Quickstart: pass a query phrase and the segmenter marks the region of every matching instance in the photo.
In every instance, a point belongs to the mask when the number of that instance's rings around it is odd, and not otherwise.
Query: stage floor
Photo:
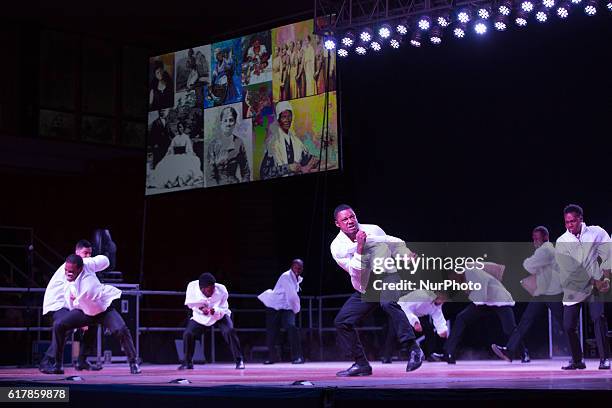
[[[64,375],[44,375],[34,368],[0,368],[0,382],[71,384],[78,384],[72,381],[66,381],[67,376],[77,375],[83,378],[80,384],[95,385],[116,385],[186,387],[245,386],[252,387],[289,387],[295,380],[308,380],[316,387],[387,389],[498,389],[551,390],[612,390],[612,371],[598,370],[598,360],[587,360],[587,370],[573,371],[564,371],[560,369],[566,360],[536,360],[528,364],[492,361],[459,361],[455,366],[444,363],[424,363],[419,370],[409,373],[405,372],[405,362],[396,362],[386,366],[378,362],[372,363],[374,375],[366,377],[338,378],[335,373],[350,366],[348,362],[316,362],[297,365],[278,363],[273,365],[247,364],[246,370],[235,370],[231,364],[216,364],[196,365],[195,370],[177,371],[177,365],[142,365],[142,375],[130,375],[126,364],[107,365],[99,372],[76,371],[70,367],[66,368]],[[190,380],[191,384],[169,384],[173,379],[184,378]]]

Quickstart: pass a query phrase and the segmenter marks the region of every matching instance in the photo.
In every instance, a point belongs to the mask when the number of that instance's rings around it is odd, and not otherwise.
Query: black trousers
[[[85,359],[87,355],[93,351],[95,354],[96,334],[95,327],[90,327],[89,329],[83,332],[81,340],[81,346],[79,350],[79,359]],[[53,330],[51,330],[52,336],[51,343],[44,355],[43,360],[50,361],[54,361],[56,356],[56,349],[55,334]],[[69,311],[67,308],[63,308],[51,313],[53,323],[66,315]],[[67,341],[71,334],[68,330],[64,343]]]
[[[220,329],[225,342],[229,345],[232,354],[235,360],[244,358],[243,356],[239,340],[235,330],[230,316],[226,315],[214,324]],[[204,330],[207,326],[201,325],[194,320],[190,319],[183,334],[183,338],[184,356],[185,362],[192,362],[195,346],[195,339],[201,336]]]
[[[442,339],[437,336],[435,332],[435,328],[429,315],[418,317],[423,331],[420,333],[415,332],[415,336],[423,335],[424,339],[421,344],[421,347],[425,356],[428,357],[432,354],[440,351],[439,346]],[[387,325],[387,333],[384,345],[383,346],[382,357],[389,360],[393,354],[397,340],[397,336],[393,325],[390,320]]]
[[[381,301],[380,303],[372,302],[366,302],[361,299],[362,294],[358,292],[354,292],[344,304],[336,317],[334,322],[337,333],[337,342],[340,350],[350,357],[358,364],[363,365],[368,364],[367,358],[355,327],[369,314],[379,306],[387,313],[397,335],[397,339],[402,347],[407,347],[413,343],[415,338],[413,330],[405,314],[399,305],[395,302],[391,302]]]
[[[296,324],[296,314],[294,314],[292,310],[276,310],[271,308],[267,308],[266,313],[266,338],[269,356],[270,361],[276,360],[276,352],[275,345],[280,333],[280,329],[282,328],[286,330],[288,335],[291,351],[291,355],[292,361],[303,357],[300,336],[300,331]]]
[[[115,338],[119,341],[130,363],[136,362],[136,351],[131,334],[120,314],[114,309],[109,307],[107,310],[95,316],[91,316],[85,315],[80,309],[75,309],[70,311],[54,321],[53,329],[53,333],[55,345],[55,356],[56,364],[61,365],[63,350],[67,333],[73,329],[85,326],[93,327],[99,324],[110,331]]]
[[[563,327],[563,306],[561,300],[563,296],[545,296],[543,295],[538,297],[538,301],[530,302],[524,312],[518,325],[511,335],[506,345],[509,351],[515,355],[515,356],[524,349],[523,343],[523,339],[529,330],[536,318],[542,313],[549,309],[553,318]]]
[[[606,318],[604,312],[604,303],[600,301],[596,295],[591,295],[591,297],[585,301],[571,306],[564,306],[563,321],[563,326],[567,335],[573,361],[578,362],[582,361],[583,357],[583,353],[578,333],[578,329],[580,312],[583,304],[588,304],[589,314],[594,324],[597,347],[600,359],[609,358],[610,353],[609,346],[609,341],[607,337],[608,327]]]
[[[501,323],[503,331],[509,337],[516,327],[515,317],[511,306],[490,306],[484,305],[478,306],[471,303],[458,314],[453,325],[448,339],[445,344],[445,352],[449,354],[455,354],[459,343],[467,327],[479,319],[484,315],[488,313],[495,313],[498,317]]]

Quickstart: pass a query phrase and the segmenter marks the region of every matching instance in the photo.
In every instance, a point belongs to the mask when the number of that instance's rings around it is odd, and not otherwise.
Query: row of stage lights
[[[414,21],[414,28],[409,40],[410,46],[419,47],[428,39],[433,45],[441,45],[444,28],[450,28],[455,38],[462,38],[467,35],[470,24],[477,35],[485,35],[489,30],[491,24],[498,31],[505,31],[508,27],[512,14],[514,23],[521,28],[528,25],[529,17],[533,15],[536,21],[543,23],[547,22],[553,14],[562,19],[566,19],[572,9],[582,8],[585,14],[589,16],[595,16],[599,9],[599,0],[501,0],[494,9],[489,4],[477,7],[463,7],[452,13],[444,12],[435,15],[433,19],[428,15],[419,16]],[[410,27],[407,20],[403,20],[392,26],[386,23],[380,26],[376,34],[369,28],[365,28],[358,32],[358,37],[353,31],[347,31],[340,39],[339,43],[334,36],[326,36],[324,42],[325,49],[336,50],[339,57],[348,57],[352,48],[357,55],[365,55],[370,51],[379,52],[387,43],[391,48],[398,49],[407,37]],[[607,9],[612,12],[612,0],[603,0]]]

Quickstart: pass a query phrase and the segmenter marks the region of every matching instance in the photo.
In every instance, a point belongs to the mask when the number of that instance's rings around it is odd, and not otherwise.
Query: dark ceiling
[[[4,16],[18,23],[37,25],[48,28],[85,33],[92,36],[148,48],[153,51],[163,51],[174,50],[178,47],[204,43],[236,36],[249,32],[266,29],[289,22],[312,17],[314,0],[259,1],[231,0],[227,1],[193,0],[169,1],[117,0],[109,0],[101,2],[82,0],[60,0],[56,1],[19,2],[11,5],[11,13]]]

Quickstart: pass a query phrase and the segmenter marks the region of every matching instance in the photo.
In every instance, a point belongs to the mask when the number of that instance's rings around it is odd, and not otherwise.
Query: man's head
[[[82,258],[87,258],[92,256],[92,243],[87,240],[82,239],[78,241],[75,247],[75,254],[81,257]]]
[[[359,224],[355,213],[351,207],[345,204],[340,204],[342,205],[338,205],[334,211],[334,217],[335,225],[343,232],[349,237],[356,234],[359,230]]]
[[[449,299],[449,295],[447,292],[443,291],[438,291],[440,292],[435,292],[436,296],[436,297],[434,300],[434,304],[437,306],[443,305]]]
[[[216,280],[214,276],[210,273],[203,273],[199,278],[199,284],[202,294],[207,297],[211,297],[214,292]]]
[[[583,212],[582,208],[578,205],[572,204],[568,204],[564,209],[564,218],[565,226],[570,233],[577,235],[581,232],[581,226],[583,219]]]
[[[74,281],[82,271],[83,267],[83,260],[80,255],[75,254],[71,254],[66,258],[65,263],[65,271],[66,279],[70,282]]]
[[[544,243],[549,241],[549,233],[547,228],[543,226],[539,226],[533,229],[532,236],[533,243],[536,249],[537,248],[538,248],[544,244]]]
[[[292,261],[291,268],[292,272],[298,277],[302,274],[304,265],[303,261],[300,259],[295,259]]]
[[[288,133],[292,123],[293,115],[293,111],[292,107],[290,103],[286,101],[282,101],[277,104],[276,107],[277,120],[280,127],[285,133]]]

